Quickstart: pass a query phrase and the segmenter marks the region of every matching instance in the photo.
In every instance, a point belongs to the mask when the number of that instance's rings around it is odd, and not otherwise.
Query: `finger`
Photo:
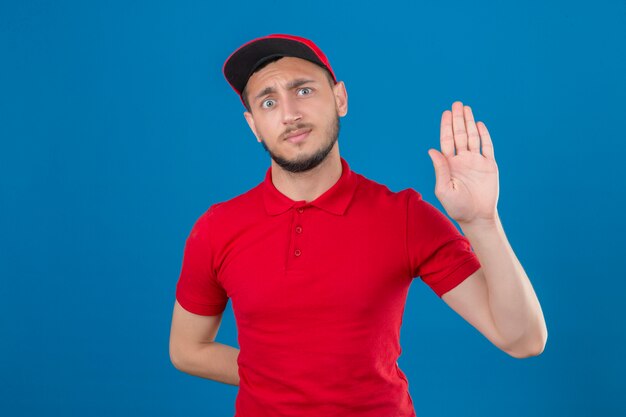
[[[459,101],[455,101],[452,106],[452,125],[454,137],[454,141],[457,155],[462,152],[468,151],[467,142],[467,134],[465,126],[464,116],[463,111],[463,104]]]
[[[494,152],[493,144],[486,126],[483,122],[478,122],[477,125],[479,132],[482,144],[482,154],[487,158],[491,159],[495,159]]]
[[[436,180],[435,189],[436,194],[444,191],[446,186],[449,184],[451,178],[450,175],[450,169],[449,169],[447,157],[446,157],[435,149],[430,149],[428,153],[432,160],[435,172],[435,176]]]
[[[480,153],[480,137],[474,119],[471,108],[468,106],[464,106],[465,124],[468,136],[468,147],[470,152]]]
[[[447,110],[443,112],[441,120],[440,136],[441,148],[441,152],[444,156],[449,157],[454,156],[454,142],[452,126],[452,116],[451,111]]]

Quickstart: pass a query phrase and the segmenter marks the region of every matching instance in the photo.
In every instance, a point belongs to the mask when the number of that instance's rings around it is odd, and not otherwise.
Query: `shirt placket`
[[[291,241],[286,266],[287,270],[297,270],[301,268],[307,255],[306,250],[303,246],[303,235],[305,231],[304,222],[307,212],[310,208],[304,204],[298,204],[293,207],[293,219],[290,233]]]

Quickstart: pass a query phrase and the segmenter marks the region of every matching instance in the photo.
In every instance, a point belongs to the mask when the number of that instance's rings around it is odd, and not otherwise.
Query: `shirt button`
[[[295,257],[296,256],[300,256],[301,255],[301,251],[298,249],[297,248],[294,252]]]
[[[305,208],[298,208],[298,212],[301,213],[303,213],[304,209]]]
[[[297,226],[295,229],[296,233],[302,233],[302,228],[301,226]]]

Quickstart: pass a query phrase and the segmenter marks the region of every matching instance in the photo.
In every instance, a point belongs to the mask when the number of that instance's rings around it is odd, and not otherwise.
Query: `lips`
[[[285,137],[285,141],[286,140],[293,143],[299,142],[303,140],[307,137],[311,130],[312,129],[300,129],[290,133],[289,135]]]

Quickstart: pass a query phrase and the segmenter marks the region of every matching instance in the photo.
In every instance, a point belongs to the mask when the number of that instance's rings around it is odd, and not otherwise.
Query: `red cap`
[[[231,54],[224,63],[223,72],[228,82],[240,97],[243,104],[242,92],[250,77],[259,65],[272,58],[282,56],[298,57],[313,62],[327,69],[336,83],[336,78],[326,56],[312,41],[301,37],[285,34],[274,34],[255,39],[244,44]]]

